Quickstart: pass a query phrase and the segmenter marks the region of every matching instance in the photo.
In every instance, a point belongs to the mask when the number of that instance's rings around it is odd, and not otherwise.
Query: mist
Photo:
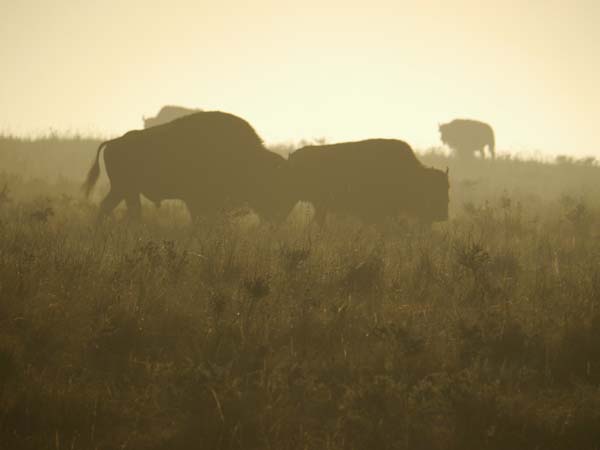
[[[275,2],[109,1],[97,4],[60,0],[53,3],[25,0],[1,6],[0,55],[3,71],[0,86],[0,449],[260,450],[264,449],[315,450],[598,450],[600,441],[600,154],[596,121],[600,115],[600,3],[593,1],[469,1]]]
[[[600,8],[595,1],[559,2],[479,2],[460,0],[453,2],[376,2],[366,5],[356,2],[303,2],[297,6],[262,0],[249,5],[235,2],[110,2],[82,7],[78,2],[62,0],[51,5],[41,2],[21,2],[4,7],[0,55],[7,70],[0,88],[0,129],[21,136],[39,135],[52,130],[111,137],[142,126],[141,116],[154,114],[162,105],[173,104],[208,110],[234,111],[250,121],[269,144],[321,138],[331,142],[364,139],[374,136],[401,138],[422,149],[440,145],[437,124],[457,117],[482,119],[494,125],[500,150],[529,154],[599,155],[595,123],[600,114],[599,61],[600,32],[595,25],[600,18]]]

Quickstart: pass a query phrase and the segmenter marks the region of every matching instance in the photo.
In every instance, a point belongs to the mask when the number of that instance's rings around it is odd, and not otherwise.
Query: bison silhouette
[[[99,176],[100,171],[99,162],[100,152],[104,149],[105,168],[110,182],[110,190],[100,205],[99,219],[108,215],[124,199],[131,217],[139,218],[141,211],[140,194],[157,204],[166,199],[179,199],[185,202],[193,219],[223,210],[249,206],[265,219],[276,220],[291,209],[283,190],[275,188],[285,180],[286,159],[266,149],[254,129],[244,120],[231,114],[217,111],[195,113],[165,124],[142,130],[131,131],[118,138],[104,142],[98,148],[95,160],[83,186],[86,196],[90,193]]]
[[[297,199],[311,202],[315,209],[315,220],[322,224],[328,212],[357,217],[367,223],[380,223],[387,218],[401,215],[410,216],[427,223],[448,220],[449,185],[447,172],[423,166],[416,157],[410,146],[403,141],[390,139],[372,139],[363,141],[303,147],[290,154],[289,163]]]
[[[144,128],[148,128],[167,123],[179,118],[202,111],[199,109],[191,109],[178,106],[170,106],[164,106],[159,112],[156,117],[151,117],[149,118],[143,117],[144,124]]]
[[[455,152],[456,156],[463,158],[473,158],[476,152],[480,152],[482,158],[486,157],[483,149],[487,148],[490,158],[495,159],[495,139],[493,130],[489,124],[475,120],[463,119],[456,119],[448,123],[439,125],[439,130],[442,142],[450,147]]]

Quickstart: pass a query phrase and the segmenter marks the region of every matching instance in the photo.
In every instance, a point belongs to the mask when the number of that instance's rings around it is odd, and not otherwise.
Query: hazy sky
[[[11,0],[0,5],[0,59],[3,68],[0,85],[0,131],[26,134],[54,130],[113,135],[142,126],[142,115],[154,115],[162,105],[172,104],[231,112],[248,120],[268,143],[324,137],[330,142],[376,137],[398,137],[419,148],[439,144],[437,124],[458,117],[482,119],[494,126],[498,149],[600,156],[600,0],[437,1],[304,1],[266,0],[205,2],[196,0],[87,2],[70,0],[39,1]]]

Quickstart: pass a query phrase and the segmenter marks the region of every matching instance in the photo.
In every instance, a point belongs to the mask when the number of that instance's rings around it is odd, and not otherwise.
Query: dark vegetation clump
[[[263,223],[220,217],[190,226],[183,206],[167,202],[159,209],[145,203],[143,223],[130,223],[121,210],[96,229],[92,224],[98,208],[76,193],[96,143],[53,138],[41,143],[0,139],[0,357],[0,449],[344,449],[468,450],[473,449],[599,449],[600,441],[600,168],[561,160],[556,164],[498,156],[495,161],[467,161],[462,165],[435,152],[420,156],[426,165],[451,166],[451,221],[428,227],[398,221],[377,229],[343,217],[328,217],[326,226]],[[27,163],[27,156],[43,152],[40,164]],[[70,173],[69,156],[83,161]],[[53,171],[62,157],[62,179]]]

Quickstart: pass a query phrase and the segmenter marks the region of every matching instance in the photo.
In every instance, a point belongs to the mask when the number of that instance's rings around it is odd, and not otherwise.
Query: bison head
[[[448,170],[444,171],[432,168],[426,168],[425,171],[423,190],[423,197],[425,201],[425,210],[423,214],[426,218],[434,222],[439,221],[444,221],[448,219],[449,193],[449,183]]]
[[[447,144],[449,138],[448,133],[448,124],[438,124],[438,130],[440,134],[441,141],[445,144]]]

